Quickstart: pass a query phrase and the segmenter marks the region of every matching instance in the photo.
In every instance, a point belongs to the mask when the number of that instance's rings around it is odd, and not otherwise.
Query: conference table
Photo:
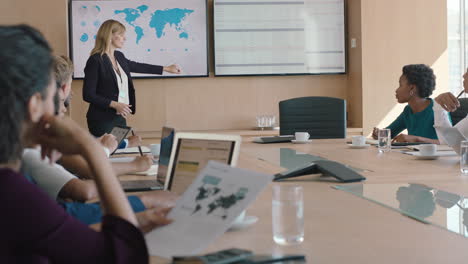
[[[468,259],[468,238],[440,227],[413,219],[381,205],[334,188],[338,185],[348,185],[320,175],[305,175],[288,181],[271,183],[248,208],[247,214],[260,218],[257,223],[246,228],[225,233],[206,249],[206,253],[234,247],[253,250],[257,254],[304,254],[308,263],[462,263]],[[459,170],[459,158],[455,156],[444,157],[434,160],[418,160],[411,156],[395,151],[380,154],[375,146],[363,149],[351,149],[346,143],[346,139],[315,139],[309,144],[282,143],[278,144],[260,144],[252,143],[252,137],[243,137],[238,167],[271,174],[275,174],[284,170],[281,153],[293,153],[299,157],[303,155],[312,155],[342,163],[358,170],[367,180],[362,183],[366,186],[376,184],[380,186],[395,184],[417,183],[468,197],[468,177],[461,174]],[[296,245],[284,246],[276,244],[272,238],[272,214],[271,210],[272,188],[276,184],[302,185],[304,189],[304,211],[305,233],[304,242]],[[152,256],[151,263],[168,263],[168,260]]]

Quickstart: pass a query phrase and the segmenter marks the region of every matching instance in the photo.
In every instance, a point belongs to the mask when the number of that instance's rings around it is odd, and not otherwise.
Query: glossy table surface
[[[256,253],[271,254],[305,254],[309,263],[462,263],[468,260],[468,239],[461,235],[448,231],[437,226],[417,221],[396,211],[332,187],[338,185],[350,186],[319,175],[307,175],[286,182],[272,183],[248,209],[247,214],[259,217],[259,222],[247,228],[226,233],[215,241],[205,252],[210,252],[233,247],[251,249]],[[254,144],[251,137],[244,137],[238,167],[274,174],[283,171],[298,159],[284,160],[294,156],[305,161],[317,157],[337,161],[358,169],[368,179],[362,184],[372,186],[409,186],[408,183],[424,185],[430,188],[459,194],[461,198],[468,195],[468,177],[460,174],[458,157],[442,157],[436,160],[417,160],[413,157],[395,151],[379,154],[376,148],[350,149],[345,139],[314,140],[309,144]],[[279,246],[272,241],[271,214],[271,187],[275,184],[300,184],[304,189],[305,240],[302,244],[290,246]],[[443,223],[444,219],[448,221],[447,213],[442,211],[433,216]],[[152,256],[152,263],[166,263],[169,261]]]

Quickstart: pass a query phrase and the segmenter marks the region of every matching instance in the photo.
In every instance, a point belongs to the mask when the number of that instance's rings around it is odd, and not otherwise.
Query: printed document
[[[257,196],[272,180],[274,176],[232,167],[211,160],[180,198],[168,216],[173,222],[166,226],[158,228],[147,234],[146,239],[150,254],[168,258],[173,256],[192,255],[199,254],[227,230],[235,219]]]

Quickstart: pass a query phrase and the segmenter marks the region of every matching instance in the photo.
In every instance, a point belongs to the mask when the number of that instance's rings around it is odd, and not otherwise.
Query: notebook
[[[241,141],[241,137],[237,135],[226,135],[194,133],[176,133],[171,153],[167,174],[168,178],[165,183],[165,189],[178,194],[182,194],[190,185],[194,180],[198,174],[206,165],[211,160],[227,164],[234,167],[237,163]]]
[[[173,143],[174,136],[175,130],[170,127],[163,127],[162,131],[161,140],[161,147],[158,165],[153,165],[151,169],[155,170],[157,166],[157,180],[146,180],[124,181],[120,181],[124,191],[130,192],[141,191],[160,190],[164,189],[166,176]]]

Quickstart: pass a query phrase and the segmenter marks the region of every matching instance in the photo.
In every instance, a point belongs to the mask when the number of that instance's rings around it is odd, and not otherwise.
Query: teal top
[[[429,98],[430,102],[429,106],[422,111],[417,113],[413,113],[409,105],[406,106],[403,111],[396,120],[391,123],[388,127],[391,131],[392,138],[396,137],[400,133],[407,128],[409,136],[410,135],[418,136],[433,139],[438,139],[436,132],[434,128],[434,121],[433,100]]]

